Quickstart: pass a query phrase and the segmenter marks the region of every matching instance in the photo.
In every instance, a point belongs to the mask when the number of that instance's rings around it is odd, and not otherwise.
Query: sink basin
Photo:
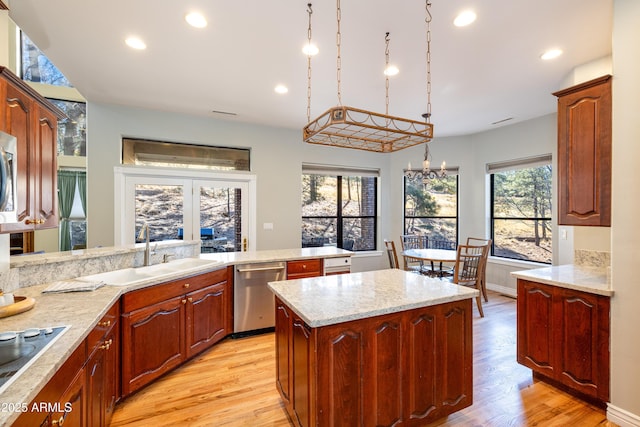
[[[126,286],[145,283],[149,283],[157,280],[168,279],[194,273],[207,271],[221,262],[196,258],[184,258],[165,263],[134,268],[128,268],[102,273],[92,275],[84,276],[78,279],[92,281],[104,281],[105,284],[115,286]]]
[[[167,263],[159,264],[153,266],[143,267],[151,269],[157,267],[161,270],[181,271],[182,270],[197,268],[213,266],[221,263],[219,262],[205,259],[195,258],[184,258],[171,261]]]

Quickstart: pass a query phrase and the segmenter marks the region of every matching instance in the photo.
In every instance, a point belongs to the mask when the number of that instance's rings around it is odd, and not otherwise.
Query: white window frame
[[[247,202],[247,250],[253,250],[257,249],[256,234],[256,223],[257,179],[256,174],[227,172],[212,172],[201,170],[189,170],[177,168],[166,168],[131,166],[115,166],[114,171],[114,240],[116,245],[129,245],[134,244],[135,228],[135,202],[132,191],[136,184],[183,185],[185,190],[184,199],[184,221],[183,225],[185,232],[184,239],[188,240],[189,235],[194,240],[192,231],[194,226],[194,206],[193,190],[204,181],[225,184],[236,184],[248,187]],[[199,223],[198,232],[195,240],[199,240]]]

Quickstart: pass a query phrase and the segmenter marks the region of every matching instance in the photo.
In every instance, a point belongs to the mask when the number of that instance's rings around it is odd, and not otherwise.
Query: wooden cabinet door
[[[119,372],[118,365],[119,343],[119,332],[118,323],[116,323],[98,344],[89,358],[85,367],[87,379],[87,426],[109,426],[117,398],[117,388]]]
[[[36,229],[54,228],[58,226],[57,173],[57,117],[45,109],[34,104],[36,116],[36,130],[33,142],[34,150],[32,176],[35,181],[34,206],[36,217]]]
[[[437,338],[438,334],[437,321],[435,314],[427,312],[419,312],[412,316],[408,324],[407,339],[408,339],[407,366],[405,373],[409,378],[408,398],[406,402],[408,406],[408,415],[414,419],[423,419],[432,415],[439,406],[439,397],[436,393],[438,382],[443,374],[438,367],[434,349],[438,346]]]
[[[557,320],[555,342],[563,344],[557,346],[557,379],[566,385],[580,392],[592,397],[607,401],[609,396],[609,339],[609,298],[591,294],[565,289],[558,289],[558,293],[556,305],[556,316]]]
[[[106,362],[106,346],[103,341],[97,349],[92,353],[85,368],[87,379],[87,426],[99,426],[103,425],[103,416],[105,404]]]
[[[558,221],[560,225],[578,225],[611,226],[611,141],[612,113],[611,76],[605,76],[553,94],[558,96],[558,196],[559,214]]]
[[[103,411],[104,411],[103,423],[102,425],[106,426],[110,425],[115,406],[119,398],[120,368],[120,325],[118,321],[106,336],[104,342],[109,343],[109,347],[106,351],[105,358],[105,370],[104,393],[105,399]]]
[[[552,378],[555,377],[555,348],[560,344],[555,342],[553,317],[553,287],[523,280],[518,280],[517,317],[517,361],[521,364]]]
[[[69,385],[58,402],[58,411],[53,412],[51,416],[51,426],[85,426],[87,422],[87,416],[86,412],[87,408],[87,398],[86,385],[85,370],[81,369]]]
[[[438,371],[435,376],[442,394],[438,397],[439,409],[443,411],[443,415],[455,412],[472,404],[473,386],[472,368],[473,364],[472,333],[472,311],[470,300],[444,305],[435,306],[437,316],[439,333],[436,353],[441,356],[437,363]]]
[[[291,379],[290,372],[292,372],[291,346],[292,344],[292,314],[289,308],[276,297],[275,329],[276,343],[276,384],[282,398],[287,406],[290,402],[291,398]]]
[[[3,100],[2,106],[5,116],[5,131],[16,137],[17,141],[17,178],[16,182],[17,202],[17,217],[18,223],[0,225],[0,231],[26,231],[34,229],[34,225],[25,224],[25,220],[32,220],[35,216],[31,202],[35,190],[30,169],[31,161],[30,159],[33,155],[33,147],[28,143],[33,137],[34,130],[32,126],[33,103],[27,94],[5,81],[6,96]]]
[[[312,421],[314,416],[313,387],[313,379],[314,371],[311,366],[313,355],[313,349],[311,341],[311,329],[298,317],[294,315],[292,327],[292,358],[293,362],[292,383],[292,408],[299,426],[304,427],[308,427],[314,425]]]
[[[228,310],[229,305],[228,298],[227,285],[225,281],[190,293],[186,295],[187,300],[186,311],[187,318],[186,323],[186,338],[187,352],[186,356],[190,357],[208,348],[225,337],[230,332],[230,328]]]
[[[158,303],[129,313],[125,313],[122,317],[122,393],[125,397],[182,363],[185,359],[185,317],[186,297],[182,296]]]

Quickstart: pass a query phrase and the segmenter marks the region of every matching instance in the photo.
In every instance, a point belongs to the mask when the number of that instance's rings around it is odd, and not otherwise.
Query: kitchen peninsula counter
[[[554,266],[535,269],[512,272],[511,275],[517,278],[545,284],[567,289],[575,290],[603,296],[613,296],[614,292],[610,284],[609,275],[606,268],[568,264],[566,265]]]
[[[34,308],[26,312],[0,320],[1,326],[0,331],[19,331],[35,327],[42,328],[69,325],[68,329],[0,394],[0,404],[5,404],[6,410],[0,410],[0,426],[10,426],[20,414],[16,405],[29,404],[71,355],[82,343],[111,306],[119,302],[121,296],[129,292],[162,283],[169,279],[165,276],[156,280],[150,279],[136,285],[124,286],[104,286],[92,292],[79,292],[56,294],[42,294],[42,290],[49,286],[50,281],[13,290],[14,295],[33,297],[36,303]],[[199,258],[213,261],[210,267],[203,266],[191,272],[184,272],[182,276],[222,269],[232,265],[257,261],[270,260],[286,261],[313,258],[326,258],[350,256],[352,252],[334,248],[296,248],[298,249],[258,251],[238,253],[202,254]],[[53,264],[52,268],[57,273],[64,271],[57,263],[60,259],[67,263],[75,261],[81,265],[92,259],[97,259],[96,264],[107,266],[111,265],[109,259],[101,261],[100,256],[111,257],[116,254],[140,250],[137,244],[135,247],[90,249],[85,251],[74,251],[63,253],[34,255],[30,257],[19,257],[15,262],[22,266],[28,266],[37,270]],[[65,269],[72,272],[80,271],[81,267],[76,268],[65,265]],[[41,277],[50,278],[52,274],[42,274]],[[54,280],[63,280],[58,275]]]
[[[296,425],[392,425],[399,422],[408,426],[422,425],[472,405],[472,300],[479,291],[397,269],[392,269],[333,276],[274,282],[268,284],[276,296],[276,384],[290,416]]]
[[[517,280],[517,359],[519,363],[531,369],[534,376],[600,407],[605,407],[609,399],[610,369],[610,300],[614,293],[610,285],[608,267],[576,265],[571,264],[521,271],[511,273]]]

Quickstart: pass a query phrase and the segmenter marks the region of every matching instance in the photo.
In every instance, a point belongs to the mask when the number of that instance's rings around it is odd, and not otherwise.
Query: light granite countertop
[[[569,264],[567,265],[555,266],[542,268],[512,272],[512,276],[518,278],[556,286],[590,293],[605,296],[613,296],[614,292],[611,288],[608,272],[606,267],[592,267]]]
[[[353,252],[333,247],[310,247],[312,248],[269,250],[241,252],[211,253],[201,254],[199,258],[218,261],[223,263],[236,265],[237,264],[259,262],[263,262],[282,261],[298,259],[328,258],[349,256],[353,255]]]
[[[66,331],[0,394],[0,426],[10,426],[20,414],[14,410],[2,410],[4,404],[29,404],[63,364],[107,311],[124,293],[189,275],[225,268],[230,265],[253,262],[272,261],[283,261],[314,258],[327,258],[341,256],[351,256],[352,252],[334,248],[305,248],[296,249],[214,254],[202,254],[199,258],[214,261],[209,268],[203,266],[175,275],[141,281],[135,285],[125,286],[104,286],[92,292],[80,292],[56,294],[41,294],[49,283],[17,289],[14,293],[20,296],[32,297],[37,301],[34,308],[18,315],[0,319],[0,331],[19,331],[34,327],[44,328],[66,325],[71,327]]]
[[[318,327],[390,313],[408,310],[476,297],[479,291],[440,280],[397,269],[384,270],[284,281],[270,282],[269,286],[274,293],[295,312],[311,327]]]

